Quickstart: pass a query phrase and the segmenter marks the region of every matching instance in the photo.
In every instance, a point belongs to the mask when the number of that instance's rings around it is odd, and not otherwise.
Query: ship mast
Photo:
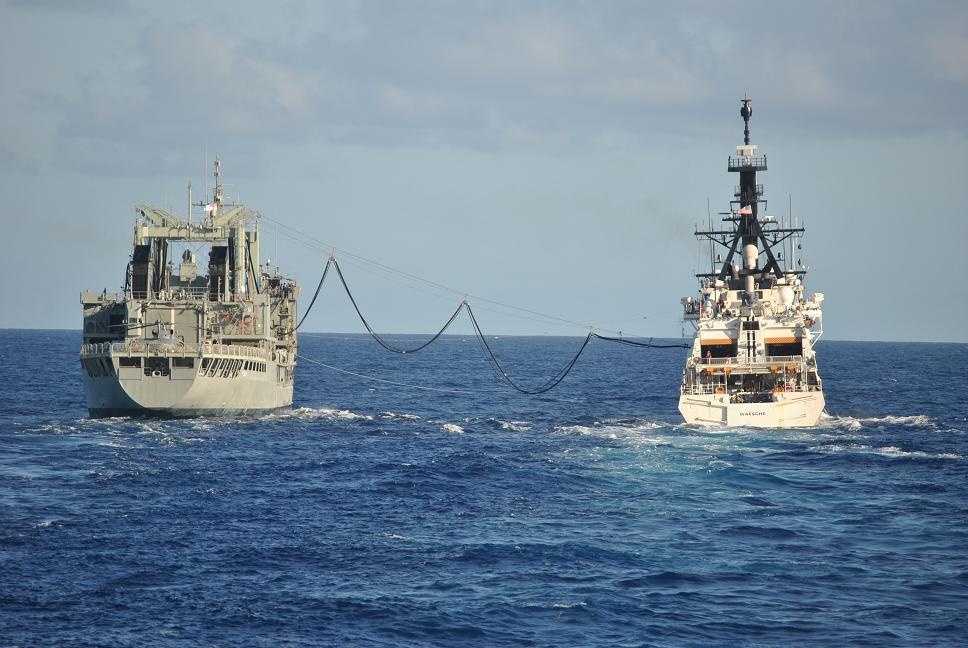
[[[741,102],[740,114],[744,121],[744,143],[736,147],[736,156],[728,158],[728,171],[738,173],[740,182],[735,191],[730,211],[723,221],[734,223],[732,229],[725,231],[696,231],[697,237],[704,237],[727,248],[728,252],[720,268],[712,273],[705,273],[696,275],[726,282],[732,277],[740,279],[740,285],[730,287],[751,292],[755,290],[758,278],[766,278],[771,275],[775,279],[783,278],[785,272],[781,267],[773,251],[774,246],[793,235],[801,234],[804,229],[776,227],[771,224],[768,237],[758,216],[761,203],[765,209],[766,201],[763,195],[763,185],[757,183],[757,171],[767,171],[767,157],[759,153],[757,145],[751,143],[749,122],[752,115],[751,100],[745,97]],[[738,251],[743,261],[734,268],[733,260]],[[764,267],[758,267],[760,253],[765,254],[766,260]],[[802,275],[804,271],[793,271]]]

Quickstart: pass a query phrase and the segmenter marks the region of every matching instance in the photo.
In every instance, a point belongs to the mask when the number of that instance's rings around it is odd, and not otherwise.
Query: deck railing
[[[735,387],[727,388],[721,383],[702,383],[696,382],[689,385],[682,385],[681,390],[681,394],[688,395],[694,395],[731,394],[738,391]],[[803,393],[821,391],[820,386],[816,385],[802,383],[799,385],[793,384],[784,387],[781,392]]]
[[[241,345],[221,344],[211,344],[207,343],[200,345],[183,344],[179,341],[159,340],[142,341],[138,340],[129,342],[111,342],[88,344],[82,345],[80,352],[81,356],[115,355],[128,355],[148,352],[155,355],[206,356],[228,356],[254,358],[265,360],[270,359],[270,354],[261,348]]]
[[[753,360],[746,358],[731,357],[723,358],[698,358],[696,363],[705,366],[719,367],[723,366],[762,367],[767,368],[771,365],[776,365],[789,363],[794,364],[801,364],[804,360],[802,356],[766,356],[761,358]]]

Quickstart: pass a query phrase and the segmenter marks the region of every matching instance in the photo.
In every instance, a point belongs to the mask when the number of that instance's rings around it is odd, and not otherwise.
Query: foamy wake
[[[403,420],[412,421],[421,420],[420,416],[413,414],[401,413],[397,413],[390,411],[387,411],[380,413],[379,418],[383,420]]]
[[[811,447],[810,450],[814,452],[831,454],[848,453],[871,454],[894,458],[940,459],[951,460],[963,459],[961,455],[954,453],[930,453],[918,450],[907,450],[894,446],[877,447],[859,444],[828,444]]]
[[[289,415],[304,420],[315,420],[319,419],[328,420],[337,420],[348,421],[361,420],[372,421],[374,417],[370,415],[360,414],[345,409],[301,407],[293,410]]]
[[[892,415],[881,417],[870,417],[832,416],[824,413],[821,418],[821,425],[828,427],[839,427],[851,430],[858,430],[864,427],[880,425],[893,425],[923,428],[938,428],[935,420],[925,415],[896,416]]]
[[[526,608],[549,609],[563,610],[564,609],[582,608],[587,607],[587,602],[584,601],[570,602],[557,601],[559,602],[542,603],[544,602],[526,602],[521,604],[521,607]]]
[[[558,426],[553,429],[556,434],[575,434],[585,436],[594,436],[615,439],[639,436],[653,430],[670,427],[667,423],[645,420],[606,420],[587,425],[574,425]]]

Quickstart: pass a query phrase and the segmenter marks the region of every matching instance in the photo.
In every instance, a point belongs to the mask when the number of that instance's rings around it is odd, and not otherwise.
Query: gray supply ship
[[[83,344],[79,355],[89,411],[92,417],[137,415],[184,416],[263,413],[291,406],[297,345],[295,329],[298,285],[260,261],[259,214],[241,205],[223,202],[219,161],[215,162],[215,191],[211,202],[195,204],[205,215],[193,224],[192,201],[190,184],[186,221],[163,210],[142,205],[137,206],[132,255],[127,269],[123,294],[83,292]],[[207,266],[200,271],[198,260],[207,258]]]
[[[767,205],[762,184],[757,184],[756,173],[767,169],[767,159],[750,140],[751,101],[743,99],[741,113],[744,120],[744,144],[736,147],[736,156],[728,159],[728,171],[740,174],[729,212],[723,215],[724,228],[694,232],[699,240],[709,242],[710,272],[696,274],[700,281],[699,298],[683,298],[684,318],[695,326],[694,342],[683,373],[679,409],[687,423],[734,426],[775,427],[816,426],[826,405],[813,347],[822,334],[822,293],[806,294],[803,282],[806,271],[797,257],[804,228],[779,224],[774,216],[766,214]]]

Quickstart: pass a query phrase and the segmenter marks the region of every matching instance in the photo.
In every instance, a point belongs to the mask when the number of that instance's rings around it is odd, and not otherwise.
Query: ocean
[[[88,419],[80,380],[79,331],[2,330],[0,345],[0,646],[787,646],[792,645],[963,646],[968,638],[968,345],[821,341],[817,350],[829,414],[818,428],[781,430],[700,428],[683,425],[675,407],[685,349],[640,349],[594,340],[561,386],[539,397],[516,394],[491,368],[473,336],[448,335],[418,355],[392,355],[361,335],[302,335],[293,410],[263,418]],[[564,337],[487,338],[514,380],[538,386],[570,360],[583,339]],[[403,344],[420,338],[390,336]]]

